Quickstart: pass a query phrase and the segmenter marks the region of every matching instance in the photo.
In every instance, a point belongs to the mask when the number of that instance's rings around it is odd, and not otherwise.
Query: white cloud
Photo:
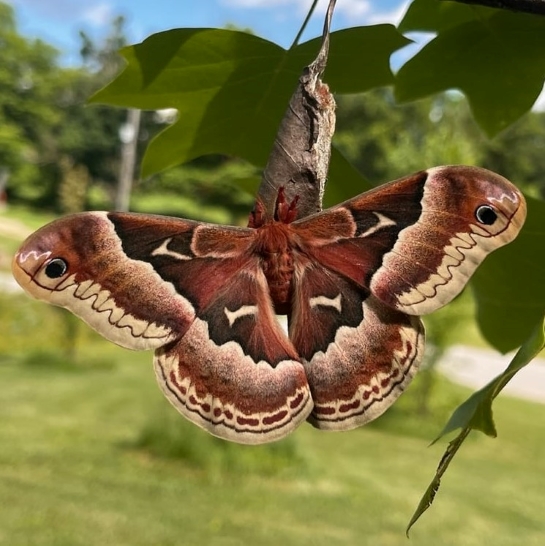
[[[86,22],[94,26],[105,26],[110,24],[114,17],[114,9],[112,5],[107,3],[102,3],[85,10],[82,15],[82,19]]]
[[[373,3],[369,0],[338,0],[335,9],[337,16],[345,21],[345,24],[352,26],[363,24],[369,24],[388,23],[397,24],[402,18],[410,2],[409,0],[403,0],[395,7],[387,11],[382,11],[375,9],[378,3]],[[311,5],[311,0],[220,0],[222,4],[234,8],[257,9],[273,9],[285,7],[289,7],[291,12],[295,11],[298,14],[303,14],[307,12]],[[324,15],[330,0],[320,0],[314,13]]]
[[[410,3],[410,0],[404,0],[400,5],[388,11],[372,11],[367,18],[367,23],[369,24],[390,23],[397,26],[402,19]]]

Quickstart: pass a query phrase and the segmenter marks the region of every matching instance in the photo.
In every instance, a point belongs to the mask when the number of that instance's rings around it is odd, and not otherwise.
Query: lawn
[[[66,361],[55,347],[61,346],[53,331],[64,319],[47,306],[25,303],[23,296],[0,300],[3,311],[20,308],[41,318],[35,336],[29,332],[27,346],[0,350],[0,545],[8,545],[244,545],[408,544],[403,531],[434,471],[446,444],[427,447],[448,412],[468,393],[441,380],[436,387],[430,416],[420,416],[411,411],[420,385],[416,384],[378,423],[348,433],[322,433],[305,424],[292,437],[272,447],[245,447],[217,441],[181,419],[168,405],[155,385],[150,354],[123,351],[82,330],[75,363]],[[445,478],[435,504],[411,532],[411,545],[542,545],[545,534],[545,430],[544,407],[507,398],[498,400],[495,413],[500,435],[494,440],[475,434],[463,448]],[[28,334],[11,329],[14,342]]]

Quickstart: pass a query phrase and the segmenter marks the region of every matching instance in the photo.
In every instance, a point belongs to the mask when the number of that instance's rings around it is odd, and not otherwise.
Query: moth
[[[247,228],[224,226],[160,216],[112,212],[90,212],[66,216],[40,229],[25,241],[13,260],[13,274],[21,286],[34,297],[69,309],[110,341],[130,349],[155,349],[154,366],[160,389],[182,415],[218,437],[251,445],[281,439],[306,420],[321,430],[345,430],[360,426],[379,416],[396,400],[417,372],[424,348],[424,329],[420,318],[453,300],[488,253],[515,239],[525,220],[526,208],[523,196],[509,181],[494,173],[474,167],[448,166],[429,169],[384,185],[320,213],[297,220],[297,199],[288,204],[281,188],[278,192],[274,217],[269,220],[258,202]],[[288,335],[276,321],[276,314],[288,315]]]

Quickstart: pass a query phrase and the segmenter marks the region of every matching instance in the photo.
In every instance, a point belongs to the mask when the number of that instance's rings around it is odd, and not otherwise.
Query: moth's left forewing
[[[317,216],[296,223],[296,229],[301,231],[304,251],[326,267],[352,280],[357,284],[368,289],[379,299],[392,308],[414,315],[427,314],[448,303],[461,291],[477,267],[489,253],[513,240],[521,229],[526,215],[526,208],[523,196],[508,180],[487,170],[471,167],[436,167],[390,183],[363,194]],[[314,239],[306,234],[317,230],[316,227],[328,223],[330,217],[332,227],[330,238]]]
[[[385,253],[380,267],[372,276],[370,289],[379,299],[401,311],[415,315],[422,315],[432,312],[448,303],[461,292],[476,269],[489,253],[512,241],[518,235],[526,216],[526,207],[524,198],[517,188],[503,177],[483,169],[472,167],[440,167],[428,170],[422,198],[422,212],[416,223],[400,231],[398,239],[390,251]]]
[[[194,319],[194,310],[190,302],[162,277],[149,261],[140,258],[151,253],[162,244],[158,233],[154,228],[154,218],[140,215],[125,215],[101,212],[89,212],[64,217],[40,229],[26,240],[14,258],[12,270],[19,283],[30,295],[70,310],[106,338],[124,347],[132,349],[151,349],[165,344],[182,335]],[[170,219],[170,230],[189,242],[195,224],[189,221]],[[55,262],[64,264],[64,271],[54,267]]]

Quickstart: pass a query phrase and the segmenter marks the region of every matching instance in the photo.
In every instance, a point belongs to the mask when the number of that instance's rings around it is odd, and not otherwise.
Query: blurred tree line
[[[2,53],[0,68],[0,168],[9,172],[8,195],[11,202],[63,212],[70,212],[90,208],[111,208],[119,176],[121,143],[120,132],[126,120],[126,111],[103,106],[84,106],[87,98],[110,80],[121,68],[123,62],[116,52],[125,44],[123,17],[116,18],[104,43],[98,44],[81,32],[81,66],[68,68],[61,65],[58,51],[42,41],[25,37],[18,32],[14,10],[11,6],[0,2],[0,41]],[[530,192],[545,195],[545,113],[531,112],[492,141],[486,139],[475,124],[464,97],[451,93],[397,107],[388,88],[360,95],[339,97],[338,120],[335,143],[353,164],[373,183],[381,183],[433,165],[459,163],[478,164],[499,172]],[[215,156],[201,159],[135,183],[131,208],[224,222],[242,221],[252,202],[251,193],[260,176],[255,168],[238,160]],[[159,112],[144,112],[139,133],[139,159],[148,141],[166,122]]]
[[[124,64],[117,51],[126,43],[122,16],[113,20],[109,36],[99,45],[81,31],[81,67],[62,67],[57,50],[41,40],[23,37],[17,29],[15,12],[11,6],[0,2],[0,46],[2,53],[0,68],[0,170],[9,173],[7,188],[9,202],[65,213],[92,208],[112,208],[120,171],[121,135],[127,116],[126,111],[101,105],[86,105],[87,99],[97,90],[111,80]],[[223,157],[201,158],[192,164],[141,181],[134,186],[134,208],[198,217],[225,222],[233,221],[247,212],[251,197],[235,188],[233,180],[255,176],[254,168]],[[137,164],[149,140],[168,122],[162,112],[144,112],[139,130]],[[190,198],[175,199],[181,194]]]
[[[348,159],[374,184],[379,184],[431,166],[445,164],[463,164],[478,165],[500,173],[530,194],[545,197],[545,112],[530,112],[491,141],[485,136],[475,122],[465,98],[459,93],[453,92],[403,105],[396,105],[389,89],[379,89],[361,96],[347,96],[338,98],[338,123],[334,141]]]
[[[25,38],[18,33],[13,8],[0,2],[0,41],[2,49],[2,62],[0,68],[0,164],[10,172],[8,190],[10,199],[36,206],[60,209],[80,208],[77,203],[70,203],[69,194],[62,185],[77,186],[80,200],[84,200],[88,185],[93,181],[110,184],[115,181],[115,157],[118,152],[118,127],[122,118],[122,112],[104,108],[83,108],[86,98],[105,80],[101,72],[105,66],[95,70],[84,64],[79,68],[66,68],[59,65],[59,52],[41,40]]]

